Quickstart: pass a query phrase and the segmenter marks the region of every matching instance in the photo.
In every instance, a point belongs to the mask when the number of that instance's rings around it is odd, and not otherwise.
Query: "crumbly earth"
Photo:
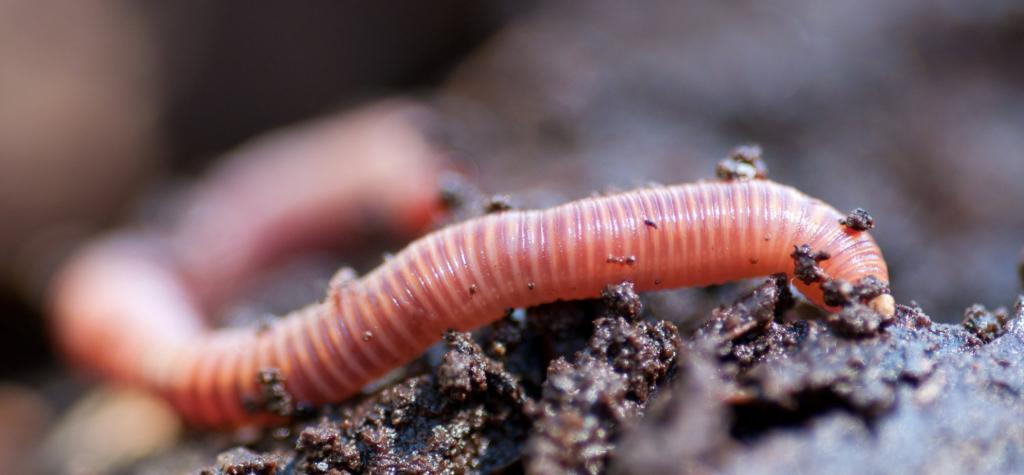
[[[849,338],[822,320],[766,323],[728,341],[712,341],[709,347],[720,350],[739,341],[762,349],[758,357],[743,359],[733,351],[691,350],[676,382],[644,424],[625,437],[614,468],[623,473],[662,473],[682,471],[772,474],[812,469],[825,473],[1021,473],[1024,431],[1019,421],[1024,409],[1021,399],[1024,377],[1019,355],[1024,345],[1024,296],[1008,319],[979,317],[1001,328],[999,336],[978,332],[977,312],[971,311],[964,326],[935,324],[917,308],[900,306],[895,321],[869,338]],[[699,336],[689,346],[704,349],[707,338]],[[735,371],[723,371],[733,361]]]
[[[677,325],[653,315],[629,283],[609,287],[601,300],[551,304],[516,312],[475,334],[448,332],[442,352],[425,373],[398,380],[359,401],[321,410],[314,420],[294,423],[290,430],[271,431],[245,448],[228,445],[203,474],[490,473],[727,473],[784,474],[811,468],[824,473],[1014,473],[1024,469],[1024,365],[1024,295],[1011,310],[971,306],[960,325],[935,323],[917,307],[900,305],[894,318],[885,320],[853,299],[837,314],[827,316],[794,298],[784,275],[770,277],[727,305],[714,309],[695,330],[680,334]]]

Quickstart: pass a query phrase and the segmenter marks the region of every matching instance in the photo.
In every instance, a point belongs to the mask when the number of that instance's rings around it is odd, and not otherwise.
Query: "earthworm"
[[[58,316],[89,335],[89,342],[68,342],[83,336],[65,333],[65,343],[79,348],[80,356],[110,372],[164,394],[193,424],[228,427],[261,421],[244,408],[243,401],[258,394],[257,373],[263,368],[275,368],[283,375],[288,391],[298,400],[314,404],[339,401],[358,392],[366,383],[420,355],[448,329],[471,330],[498,319],[508,308],[532,306],[554,301],[597,297],[608,284],[632,281],[639,291],[722,283],[741,278],[785,272],[793,275],[792,249],[803,243],[832,256],[819,264],[833,278],[854,282],[869,275],[888,283],[887,266],[875,241],[866,233],[838,224],[842,215],[828,205],[792,189],[763,179],[654,187],[608,196],[587,198],[544,210],[510,211],[475,218],[433,232],[417,240],[362,278],[333,281],[323,301],[301,309],[265,328],[204,329],[175,270],[138,243],[109,241],[77,268],[83,275],[66,275],[67,292],[77,291],[77,300],[58,298]],[[74,302],[91,302],[89,291],[107,292],[102,301],[121,299],[122,305],[98,309],[76,309]],[[797,281],[795,285],[813,302],[826,309],[820,288]],[[870,302],[880,313],[893,314],[892,296],[885,294]],[[191,326],[171,324],[177,320],[190,320]],[[132,299],[133,294],[149,295],[149,300]]]

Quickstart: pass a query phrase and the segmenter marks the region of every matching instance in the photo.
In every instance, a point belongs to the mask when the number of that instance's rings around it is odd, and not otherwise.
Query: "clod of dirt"
[[[853,284],[847,281],[839,279],[825,279],[820,285],[823,295],[823,300],[826,305],[833,306],[843,306],[848,305],[855,300],[855,294],[856,290]]]
[[[775,274],[764,283],[754,289],[731,305],[719,307],[712,311],[712,317],[698,329],[699,340],[709,341],[715,344],[729,342],[758,328],[763,331],[773,319],[792,306],[794,302],[786,274]]]
[[[820,284],[825,304],[832,306],[845,306],[858,303],[867,303],[881,295],[889,293],[888,285],[873,276],[868,276],[861,279],[855,284],[839,279],[826,279]]]
[[[479,346],[465,333],[449,332],[445,338],[448,349],[435,376],[423,375],[394,384],[355,406],[343,409],[338,416],[328,418],[301,432],[297,446],[296,465],[298,473],[327,474],[358,473],[445,473],[488,472],[507,467],[521,457],[519,447],[526,436],[529,424],[522,410],[526,399],[516,377],[504,370],[502,364],[485,356]]]
[[[609,363],[614,370],[626,378],[628,394],[634,400],[643,403],[655,392],[659,382],[668,374],[674,366],[680,341],[676,328],[664,321],[650,322],[631,322],[623,317],[598,319],[594,322],[595,330],[586,353]]]
[[[728,428],[729,413],[725,403],[727,392],[726,384],[718,378],[717,369],[711,358],[699,352],[688,352],[680,357],[675,381],[651,404],[644,422],[634,426],[626,433],[616,452],[617,456],[609,472],[620,474],[670,474],[715,473],[708,460],[714,460],[715,454],[732,450],[737,443],[729,437]]]
[[[697,330],[687,343],[694,353],[716,355],[719,359],[724,373],[735,374],[743,368],[748,367],[766,354],[782,352],[796,343],[802,330],[802,326],[785,327],[774,321],[785,311],[792,307],[794,302],[785,274],[776,274],[731,305],[716,308],[708,321]]]
[[[732,345],[772,339],[771,326],[795,337],[783,348],[766,341],[762,346],[776,348],[759,354],[738,371],[721,371],[732,361],[733,353],[688,352],[679,380],[665,399],[654,402],[643,423],[623,434],[614,468],[617,473],[677,473],[788,474],[807,469],[822,473],[1019,473],[1024,430],[1018,422],[1024,415],[1024,367],[1018,357],[1024,349],[1024,295],[1001,326],[1005,330],[982,346],[973,332],[956,325],[934,324],[917,308],[899,306],[893,323],[873,339],[851,339],[824,321],[769,322],[733,336]],[[721,344],[722,332],[699,331],[687,342],[691,349]],[[968,313],[984,329],[1001,320],[991,313],[972,308]],[[726,312],[719,312],[705,328],[723,328]]]
[[[967,330],[980,339],[983,343],[989,343],[1005,333],[1005,327],[1009,319],[1008,311],[1004,308],[1000,308],[993,312],[989,311],[983,305],[975,304],[967,308],[964,313],[964,317],[961,325]]]
[[[641,300],[632,282],[624,282],[619,284],[607,286],[602,292],[601,296],[604,303],[612,313],[628,318],[635,321],[640,315],[643,309]]]
[[[573,365],[562,359],[557,360],[549,367],[548,378],[541,403],[531,407],[531,414],[538,419],[536,428],[526,448],[528,473],[551,473],[600,473],[610,459],[618,426],[628,420],[638,418],[642,412],[637,402],[626,398],[626,380],[607,363],[588,356],[582,356]]]
[[[503,370],[498,363],[486,357],[478,345],[465,333],[449,331],[445,335],[445,341],[449,349],[443,356],[441,365],[437,368],[437,381],[440,391],[445,395],[457,401],[463,401],[472,394],[487,391],[487,374],[500,374]]]
[[[849,337],[867,337],[876,334],[887,319],[871,308],[865,305],[857,303],[843,307],[839,312],[828,315],[825,320],[836,330],[837,334]]]
[[[344,467],[354,470],[358,470],[363,466],[359,450],[355,442],[351,440],[346,440],[338,427],[326,420],[322,420],[319,425],[313,428],[307,428],[300,433],[295,448],[297,452],[304,455],[296,465],[296,470],[300,473],[315,474],[336,474],[343,473],[336,467]]]
[[[283,417],[290,417],[296,414],[296,403],[286,387],[284,377],[279,369],[271,367],[261,369],[256,377],[260,390],[260,395],[254,399],[246,399],[243,403],[244,407],[251,412],[266,412]]]
[[[767,179],[768,175],[768,170],[766,165],[762,158],[762,151],[759,145],[743,145],[734,149],[727,158],[720,161],[716,167],[716,176],[721,179],[729,181],[736,180]]]
[[[631,285],[623,284],[606,289],[606,301],[611,312],[620,312],[628,316],[603,317],[594,322],[595,331],[586,348],[576,353],[571,362],[560,357],[550,364],[540,401],[528,405],[528,412],[537,419],[532,436],[525,447],[528,473],[601,473],[610,461],[618,433],[627,425],[640,417],[659,384],[663,383],[674,367],[680,340],[675,327],[663,321],[653,323],[635,320],[641,309]]]
[[[874,228],[875,224],[873,217],[865,210],[861,208],[856,208],[845,217],[839,220],[839,223],[852,229],[858,231],[865,231]]]
[[[828,278],[827,274],[818,264],[818,263],[831,257],[827,252],[823,251],[813,252],[808,244],[803,244],[798,246],[794,246],[794,250],[791,256],[794,261],[794,276],[803,282],[808,285],[815,282],[819,282]]]
[[[199,471],[199,475],[277,475],[280,468],[284,466],[283,460],[279,455],[257,454],[247,449],[239,447],[225,452],[218,455],[216,466]]]

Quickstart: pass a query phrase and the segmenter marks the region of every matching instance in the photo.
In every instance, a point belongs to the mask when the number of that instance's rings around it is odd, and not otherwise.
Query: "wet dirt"
[[[473,334],[449,331],[427,372],[395,382],[359,401],[321,409],[313,422],[294,424],[285,438],[270,431],[247,445],[251,451],[228,445],[208,473],[225,474],[244,469],[273,474],[416,473],[732,473],[780,474],[809,469],[831,473],[1010,473],[1024,469],[1024,431],[1018,422],[1024,414],[1024,369],[1018,357],[1024,350],[1024,295],[1009,309],[968,308],[961,324],[937,324],[918,307],[899,305],[895,317],[886,319],[860,303],[861,285],[838,314],[823,314],[792,294],[785,275],[765,279],[730,303],[714,309],[687,332],[651,313],[643,303],[653,296],[636,294],[629,283],[609,287],[600,300],[558,303],[511,312],[504,319]]]

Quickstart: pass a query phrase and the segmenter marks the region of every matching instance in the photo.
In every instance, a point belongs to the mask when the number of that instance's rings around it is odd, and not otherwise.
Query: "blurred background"
[[[804,0],[756,1],[544,2],[445,0],[430,3],[330,1],[309,2],[0,0],[0,333],[0,462],[16,463],[45,438],[81,390],[50,347],[43,298],[49,277],[71,248],[101,230],[143,218],[152,205],[202,173],[224,152],[268,130],[396,94],[419,98],[438,112],[431,132],[453,150],[460,165],[486,192],[511,194],[521,205],[540,205],[580,197],[596,189],[629,188],[652,181],[671,183],[711,177],[715,162],[737,144],[760,143],[773,177],[845,210],[866,207],[878,224],[874,232],[891,266],[894,294],[901,303],[917,302],[937,321],[958,321],[968,304],[1007,305],[1020,290],[1019,271],[1024,223],[1024,5],[1014,1],[925,0],[840,2]]]

